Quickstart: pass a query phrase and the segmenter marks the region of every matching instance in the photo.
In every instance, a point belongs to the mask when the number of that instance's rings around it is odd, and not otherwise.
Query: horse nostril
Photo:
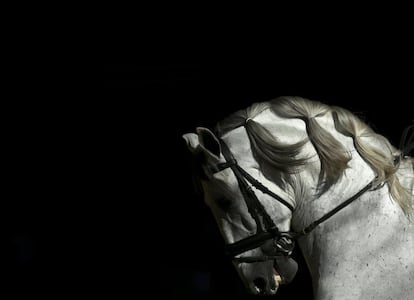
[[[260,277],[259,277],[255,279],[254,278],[253,282],[255,286],[256,286],[259,291],[259,292],[263,292],[265,290],[266,286],[266,280],[264,278]]]

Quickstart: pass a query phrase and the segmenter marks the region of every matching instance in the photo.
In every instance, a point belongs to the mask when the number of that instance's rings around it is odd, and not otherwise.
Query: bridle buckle
[[[275,247],[278,254],[282,254],[284,256],[290,256],[293,252],[295,245],[295,241],[291,234],[288,232],[282,232],[284,233],[280,233],[278,237],[274,239],[274,247]]]

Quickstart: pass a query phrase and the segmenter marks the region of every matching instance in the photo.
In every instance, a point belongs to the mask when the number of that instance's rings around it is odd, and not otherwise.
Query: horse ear
[[[214,159],[215,160],[219,160],[221,151],[220,143],[216,136],[208,129],[203,127],[197,127],[196,130],[197,134],[193,133],[187,133],[182,136],[186,142],[188,149],[194,154],[201,150],[206,156]]]
[[[198,127],[197,126],[196,131],[198,133],[200,145],[203,148],[211,155],[216,159],[219,160],[221,151],[220,143],[217,137],[207,128],[202,127]]]
[[[193,133],[189,133],[182,135],[183,138],[186,142],[188,149],[194,154],[196,150],[200,143],[199,142],[199,138],[197,134]]]

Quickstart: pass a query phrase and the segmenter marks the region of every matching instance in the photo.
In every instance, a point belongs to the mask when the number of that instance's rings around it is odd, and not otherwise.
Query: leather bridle
[[[219,139],[223,156],[227,162],[217,164],[214,173],[221,171],[227,168],[231,168],[238,182],[238,184],[249,212],[256,224],[256,234],[226,245],[225,248],[226,253],[234,260],[250,263],[261,261],[272,260],[279,256],[290,256],[294,248],[296,239],[307,234],[320,224],[348,205],[372,187],[375,179],[369,183],[357,193],[299,232],[295,232],[291,231],[285,232],[280,231],[261,203],[252,189],[253,187],[272,197],[294,212],[294,207],[281,197],[271,191],[248,173],[239,165],[226,144],[222,139]],[[260,247],[269,240],[272,240],[272,244],[273,250],[269,256],[265,255],[261,256],[248,256],[236,257],[247,251]]]

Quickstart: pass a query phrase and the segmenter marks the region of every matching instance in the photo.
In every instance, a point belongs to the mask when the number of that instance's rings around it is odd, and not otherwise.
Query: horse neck
[[[383,279],[381,274],[391,274],[401,267],[401,262],[406,262],[404,267],[403,285],[407,285],[412,278],[414,250],[406,251],[414,248],[414,225],[410,224],[399,205],[391,199],[387,185],[383,185],[377,189],[366,192],[349,205],[318,226],[309,234],[301,238],[298,242],[311,274],[316,295],[326,295],[331,292],[337,295],[350,291],[357,293],[362,293],[361,281],[365,281],[367,286],[376,285]],[[308,189],[309,198],[301,201],[299,209],[295,213],[293,225],[295,230],[300,230],[321,217],[360,190],[376,176],[369,167],[360,157],[356,151],[351,151],[352,158],[347,169],[341,179],[324,194],[319,197],[314,196],[313,189]],[[412,162],[407,161],[400,172],[410,172],[411,181],[405,184],[413,186]],[[390,283],[387,278],[377,293],[387,293],[385,286]],[[332,293],[327,299],[335,298]],[[322,296],[315,299],[326,299]]]

